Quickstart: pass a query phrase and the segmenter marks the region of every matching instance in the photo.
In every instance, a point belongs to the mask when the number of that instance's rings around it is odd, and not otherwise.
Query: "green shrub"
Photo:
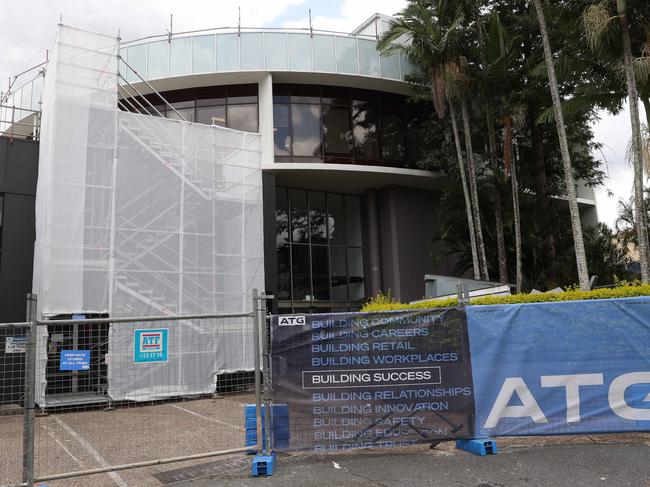
[[[650,296],[650,285],[639,285],[635,283],[621,282],[618,287],[598,289],[590,291],[570,290],[560,293],[554,293],[550,292],[534,294],[520,294],[505,296],[485,296],[471,299],[470,305],[518,304],[527,303],[552,302],[620,298],[643,296]],[[401,303],[386,295],[380,293],[376,298],[372,298],[360,311],[368,312],[413,309],[425,309],[447,307],[452,307],[458,305],[457,298],[452,298],[441,300],[424,301],[412,304]]]

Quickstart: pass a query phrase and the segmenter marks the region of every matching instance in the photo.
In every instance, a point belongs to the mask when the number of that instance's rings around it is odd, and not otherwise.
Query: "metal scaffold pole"
[[[34,470],[35,446],[35,388],[36,382],[35,378],[36,360],[37,316],[37,295],[30,293],[27,296],[27,320],[30,324],[27,344],[25,369],[25,389],[24,412],[23,445],[23,470],[22,479],[23,483],[29,487],[33,487],[35,475]]]

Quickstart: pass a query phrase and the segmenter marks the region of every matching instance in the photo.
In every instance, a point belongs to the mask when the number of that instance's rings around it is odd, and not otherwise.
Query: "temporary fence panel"
[[[24,400],[26,369],[26,358],[27,342],[29,331],[29,323],[9,323],[0,325],[0,485],[19,484],[22,480],[22,467],[24,427]]]
[[[220,337],[232,331],[253,335],[254,322],[252,316],[233,315],[185,316],[117,322],[106,319],[61,321],[58,327],[73,326],[78,327],[78,349],[59,349],[54,360],[57,374],[49,373],[48,389],[60,403],[50,405],[47,415],[35,417],[35,478],[42,481],[78,476],[80,472],[97,469],[119,470],[113,473],[92,477],[87,481],[96,486],[108,481],[122,485],[148,485],[154,472],[137,470],[122,473],[118,471],[139,464],[167,463],[172,459],[197,459],[235,450],[244,451],[244,405],[255,402],[254,380],[251,373],[223,374],[223,363],[239,360],[255,361],[253,346],[243,359],[241,348],[224,348],[219,345]],[[88,346],[89,340],[103,326],[111,328],[111,333],[130,338],[116,349],[109,348],[108,353]],[[128,392],[121,396],[95,394],[95,403],[91,396],[107,386],[105,374],[110,362],[130,362],[132,367],[114,367],[127,376],[117,378],[108,376],[108,387],[119,391],[122,383],[129,384]],[[78,395],[86,395],[88,403],[65,404],[66,395],[74,385]],[[151,402],[151,400],[174,396],[174,400]],[[4,439],[4,430],[0,430],[0,444]],[[47,320],[38,326],[52,326]],[[187,342],[178,345],[180,336]],[[191,396],[179,401],[178,396]],[[185,351],[193,347],[193,354]],[[206,393],[218,393],[218,397]]]
[[[275,316],[272,320],[272,378],[275,404],[287,404],[289,435],[276,438],[276,447],[330,451],[360,448],[400,446],[443,439],[511,435],[569,434],[638,431],[650,431],[650,297],[611,300],[508,305],[374,313]]]
[[[272,322],[272,377],[275,404],[288,404],[290,442],[276,441],[276,447],[309,448],[319,451],[336,451],[363,448],[403,446],[473,435],[473,393],[465,311],[459,308],[436,310],[423,310],[389,313],[365,313],[274,316]]]
[[[108,366],[108,396],[113,401],[148,401],[177,396],[207,394],[215,392],[218,377],[244,370],[252,370],[254,341],[252,327],[248,324],[250,318],[240,318],[221,320],[218,326],[209,320],[191,320],[123,323],[111,326],[109,337],[109,346],[106,362]]]
[[[34,290],[40,297],[40,317],[68,318],[75,314],[120,317],[250,311],[251,289],[263,287],[262,181],[259,134],[117,111],[117,39],[62,26],[48,64],[43,95],[43,118],[37,194]],[[183,362],[201,359],[209,371],[216,363],[222,371],[252,370],[250,332],[234,323],[229,330],[222,330],[213,338],[219,348],[241,352],[208,358],[194,347],[204,331],[187,325],[173,337],[175,352],[188,357],[167,361],[165,368],[176,368],[174,375],[183,376]],[[137,397],[145,401],[179,393],[173,383],[163,386],[149,398],[142,395],[143,386],[136,373],[139,364],[120,359],[122,345],[131,341],[133,330],[110,327],[109,393],[115,398]],[[37,402],[45,406],[47,385],[47,347],[52,340],[46,327],[38,328]],[[209,384],[204,381],[186,391],[205,391]]]
[[[650,297],[517,305],[471,306],[467,308],[476,407],[477,435],[482,436],[568,434],[636,431],[650,431]]]

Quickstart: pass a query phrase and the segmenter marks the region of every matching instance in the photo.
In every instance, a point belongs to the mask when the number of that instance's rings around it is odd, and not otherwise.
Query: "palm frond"
[[[646,84],[650,79],[650,56],[644,55],[644,56],[633,59],[633,65],[636,81],[640,84]]]
[[[641,124],[641,155],[643,168],[646,174],[650,174],[650,130],[647,124]],[[633,141],[631,137],[627,144],[626,157],[627,162],[633,165],[634,157]]]
[[[590,6],[586,8],[582,16],[582,21],[587,43],[591,49],[596,50],[600,47],[606,32],[609,28],[610,22],[614,17],[610,16],[607,0],[601,2]]]
[[[593,95],[581,95],[562,101],[562,110],[565,118],[570,119],[587,111],[597,108],[606,108],[614,105],[620,101],[620,95],[608,93]],[[550,124],[555,122],[555,117],[553,107],[548,107],[540,113],[535,122],[537,124]]]

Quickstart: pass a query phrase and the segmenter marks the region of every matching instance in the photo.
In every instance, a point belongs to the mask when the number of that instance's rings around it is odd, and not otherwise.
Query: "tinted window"
[[[323,106],[323,126],[325,155],[350,155],[352,147],[351,144],[350,122],[349,118],[350,112],[348,108],[341,107]]]
[[[257,105],[227,105],[227,126],[234,129],[251,132],[258,132],[258,110]]]
[[[276,104],[273,109],[274,131],[274,153],[277,155],[289,155],[291,152],[291,145],[289,125],[289,105],[282,105]]]
[[[318,105],[300,105],[296,104],[291,107],[291,121],[293,129],[293,154],[299,156],[320,156],[321,152],[320,108]]]

